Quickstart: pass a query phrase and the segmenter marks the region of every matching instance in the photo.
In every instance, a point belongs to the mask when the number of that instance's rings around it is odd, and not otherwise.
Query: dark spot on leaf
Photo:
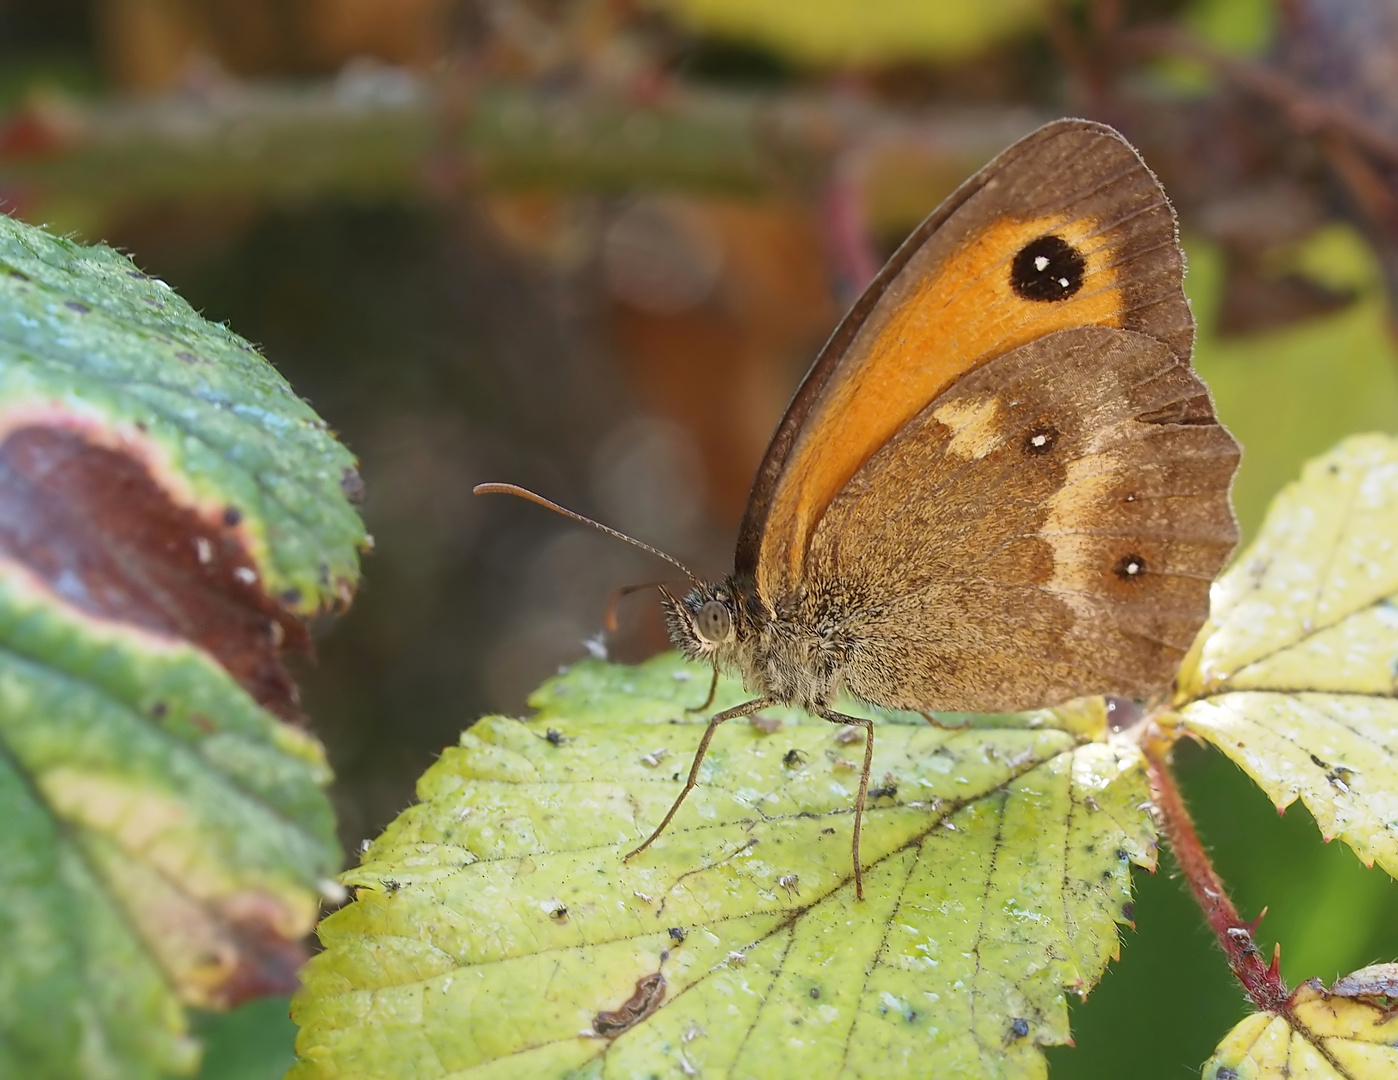
[[[657,972],[646,976],[637,981],[632,996],[616,1010],[602,1011],[596,1014],[592,1026],[595,1033],[605,1038],[615,1038],[644,1020],[658,1009],[664,999],[666,984],[663,973]]]
[[[1129,922],[1134,922],[1134,902],[1128,901],[1122,904],[1121,911],[1123,918]]]
[[[175,357],[183,362],[191,364],[203,362],[202,358],[193,352],[186,350],[179,350],[174,353]]]
[[[29,276],[21,271],[12,267],[5,266],[0,268],[8,276],[22,282],[30,282]]]
[[[134,279],[143,280],[148,280],[150,276],[139,271],[132,270],[127,272],[128,276]]]
[[[296,588],[291,588],[284,591],[280,594],[280,599],[283,604],[289,607],[293,607],[299,603],[302,598],[302,594],[300,590]]]
[[[1049,425],[1043,425],[1029,432],[1023,440],[1023,448],[1024,452],[1035,456],[1045,454],[1052,450],[1059,438],[1060,434],[1057,429]]]
[[[279,933],[275,923],[275,907],[270,905],[249,910],[256,912],[229,917],[226,934],[233,948],[222,951],[222,959],[237,957],[222,984],[209,995],[220,1007],[233,1007],[245,1001],[270,995],[291,993],[299,987],[298,972],[306,958],[305,944],[299,940],[288,940]]]
[[[299,718],[294,686],[267,631],[269,619],[280,624],[283,642],[303,649],[309,642],[305,624],[284,612],[273,598],[234,576],[246,556],[234,538],[211,546],[205,524],[193,510],[175,504],[140,461],[119,451],[89,443],[79,432],[37,426],[17,429],[0,442],[0,555],[22,564],[66,602],[83,612],[194,644],[212,655],[259,703],[285,718]]]
[[[1026,1019],[1020,1018],[1013,1018],[1010,1029],[1011,1037],[1016,1039],[1023,1038],[1029,1034],[1029,1025]]]
[[[162,701],[158,701],[152,706],[151,711],[152,717],[158,720],[164,718],[168,712],[168,705]]]
[[[1215,1074],[1215,1080],[1237,1080],[1238,1074],[1234,1069],[1225,1066],[1219,1068]]]
[[[236,507],[230,506],[224,510],[222,517],[223,522],[226,526],[231,527],[237,526],[242,520],[242,514]]]
[[[353,503],[358,504],[363,498],[365,487],[363,480],[357,470],[348,467],[343,471],[340,481],[340,488],[343,494]]]
[[[836,830],[832,827],[822,828],[822,834],[828,834],[833,835]]]
[[[1114,566],[1114,574],[1124,581],[1134,581],[1139,580],[1145,575],[1147,567],[1144,559],[1140,554],[1130,553],[1121,557]]]
[[[1316,754],[1312,753],[1309,755],[1311,761],[1319,768],[1323,770],[1327,770],[1330,768],[1329,764],[1321,759]]]
[[[818,1000],[820,997],[820,989],[816,986],[812,986],[809,991],[809,997],[813,1000]]]
[[[686,931],[681,927],[672,927],[667,930],[669,938],[677,943],[682,943],[686,937]]]
[[[1015,293],[1025,300],[1049,302],[1064,300],[1074,295],[1082,286],[1086,265],[1083,256],[1070,244],[1057,235],[1047,235],[1032,241],[1019,251],[1013,259],[1010,275],[1010,284]]]
[[[546,731],[545,740],[554,747],[561,747],[568,741],[567,737],[556,729],[551,728]]]
[[[64,301],[64,306],[70,310],[80,314],[85,314],[90,313],[91,309],[88,305],[72,300]]]

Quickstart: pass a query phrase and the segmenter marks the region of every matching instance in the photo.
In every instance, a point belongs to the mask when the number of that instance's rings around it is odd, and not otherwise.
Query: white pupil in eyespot
[[[726,639],[730,633],[731,623],[726,607],[720,601],[710,600],[702,606],[698,614],[697,627],[702,637],[711,642],[718,643]]]

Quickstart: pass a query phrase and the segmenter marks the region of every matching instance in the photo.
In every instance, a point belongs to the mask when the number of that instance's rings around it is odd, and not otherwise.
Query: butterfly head
[[[738,634],[738,615],[737,604],[732,590],[724,586],[698,585],[680,599],[662,588],[663,603],[669,635],[675,647],[692,660],[726,659],[736,642]]]

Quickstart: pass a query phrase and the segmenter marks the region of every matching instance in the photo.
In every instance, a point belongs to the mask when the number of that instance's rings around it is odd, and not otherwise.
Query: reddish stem
[[[844,280],[840,282],[853,297],[861,293],[877,273],[881,262],[871,240],[862,202],[859,150],[846,154],[836,167],[825,194],[824,205],[828,241],[837,271]]]
[[[1286,1012],[1290,993],[1280,976],[1280,944],[1276,948],[1270,966],[1266,964],[1252,936],[1261,917],[1249,922],[1242,919],[1205,851],[1171,770],[1168,759],[1171,744],[1165,734],[1153,726],[1143,741],[1153,799],[1166,837],[1177,861],[1196,899],[1226,956],[1230,966],[1259,1010],[1277,1013]]]

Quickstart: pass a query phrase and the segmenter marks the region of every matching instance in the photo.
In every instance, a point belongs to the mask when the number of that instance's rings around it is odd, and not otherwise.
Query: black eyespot
[[[1144,558],[1138,554],[1133,553],[1122,556],[1115,565],[1114,572],[1120,578],[1126,581],[1137,580],[1144,576],[1147,568]]]
[[[1010,282],[1015,293],[1024,299],[1047,302],[1064,300],[1075,294],[1082,286],[1086,266],[1084,258],[1074,247],[1058,236],[1048,235],[1032,241],[1019,251],[1013,259]]]
[[[1044,454],[1052,450],[1059,437],[1059,432],[1053,426],[1045,425],[1032,430],[1025,438],[1023,444],[1024,451],[1029,454],[1038,455]]]

